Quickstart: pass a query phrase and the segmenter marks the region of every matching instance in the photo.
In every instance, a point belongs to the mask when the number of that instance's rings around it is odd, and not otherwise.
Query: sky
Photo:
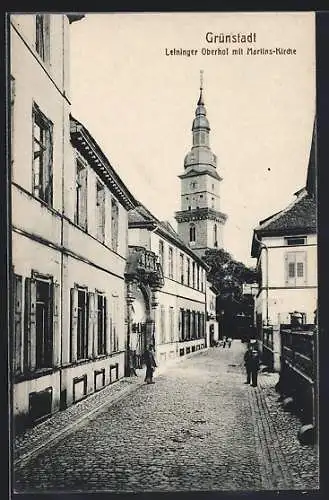
[[[224,230],[224,247],[236,259],[248,265],[257,264],[250,254],[253,230],[261,220],[286,207],[294,198],[294,193],[305,185],[315,108],[315,19],[313,13],[218,13],[122,13],[86,14],[85,18],[70,25],[70,62],[71,112],[90,132],[130,191],[159,219],[168,220],[176,228],[174,213],[180,209],[180,176],[184,171],[184,158],[192,145],[191,129],[199,93],[200,70],[203,70],[204,99],[210,126],[210,147],[218,157],[217,170],[223,180],[220,185],[221,209],[228,217]],[[254,34],[256,42],[236,43],[213,43],[206,40],[206,33],[221,34]],[[246,55],[247,46],[256,49],[282,48],[296,50],[294,55]],[[166,55],[173,49],[197,50],[197,54],[192,56]],[[202,49],[227,49],[228,55],[202,55]],[[243,48],[243,55],[232,55],[232,49]]]

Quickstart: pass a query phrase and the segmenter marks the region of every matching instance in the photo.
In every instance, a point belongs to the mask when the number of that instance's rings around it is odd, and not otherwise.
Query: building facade
[[[145,285],[137,278],[133,286],[132,323],[131,349],[139,356],[142,352],[145,343],[150,342],[155,345],[158,362],[160,366],[170,361],[203,348],[207,346],[206,331],[206,264],[181,240],[176,232],[169,223],[158,221],[142,204],[129,212],[129,225],[128,236],[131,252],[150,253],[157,260],[163,277],[162,282],[152,287],[151,282],[149,294],[145,289]]]
[[[313,137],[307,177],[307,186],[295,193],[296,198],[287,208],[262,221],[254,230],[251,255],[257,259],[257,267],[259,274],[259,289],[255,301],[256,325],[261,340],[264,327],[271,326],[273,331],[274,365],[279,368],[279,355],[280,347],[279,330],[281,324],[291,323],[293,317],[299,317],[304,324],[313,324],[317,307],[317,238],[316,215],[315,166],[315,143]]]
[[[204,255],[207,249],[223,248],[223,229],[227,216],[220,211],[220,183],[222,179],[217,172],[217,157],[212,151],[209,144],[210,128],[203,97],[203,87],[201,82],[199,98],[192,127],[192,149],[185,157],[183,174],[179,176],[181,180],[181,210],[175,214],[178,226],[177,231],[182,240],[200,256]]]
[[[69,43],[69,24],[84,16],[53,14],[11,15],[10,36],[11,59],[10,76],[10,96],[12,220],[12,326],[11,342],[12,362],[12,409],[17,425],[40,421],[48,415],[81,399],[124,375],[126,309],[124,276],[127,254],[128,210],[134,207],[135,200],[115,172],[87,130],[76,120],[70,116],[68,47]]]

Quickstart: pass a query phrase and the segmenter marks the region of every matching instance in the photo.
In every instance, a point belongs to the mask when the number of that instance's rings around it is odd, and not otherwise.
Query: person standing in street
[[[146,367],[146,372],[144,381],[148,384],[150,384],[154,383],[153,378],[153,374],[154,370],[157,365],[155,359],[153,348],[154,347],[150,344],[146,350],[145,351],[144,356],[144,360]]]
[[[250,384],[250,380],[253,387],[257,387],[257,382],[259,367],[259,354],[257,348],[252,344],[250,344],[244,356],[244,363],[246,368],[247,376],[247,380],[244,384]]]

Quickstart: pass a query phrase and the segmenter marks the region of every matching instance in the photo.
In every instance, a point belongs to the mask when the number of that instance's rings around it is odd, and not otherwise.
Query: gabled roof
[[[167,221],[161,221],[154,216],[145,206],[140,203],[134,209],[128,212],[128,228],[143,228],[155,231],[156,232],[163,237],[167,239],[172,243],[188,254],[205,269],[208,270],[208,265],[189,247],[185,243],[180,237],[171,224]]]
[[[258,255],[259,245],[258,238],[264,236],[284,236],[300,234],[309,234],[316,233],[317,229],[316,214],[316,202],[313,196],[309,195],[305,188],[295,193],[297,197],[290,205],[281,211],[263,220],[254,230],[254,234],[251,253],[252,257],[256,257]]]
[[[314,198],[308,195],[309,194],[304,189],[288,207],[262,222],[255,230],[260,235],[276,232],[284,234],[288,233],[292,231],[300,230],[303,232],[316,232],[316,204]]]

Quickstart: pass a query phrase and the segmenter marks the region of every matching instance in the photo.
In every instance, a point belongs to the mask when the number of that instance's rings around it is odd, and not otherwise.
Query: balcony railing
[[[127,280],[134,280],[141,281],[148,284],[154,288],[161,288],[164,284],[164,279],[162,267],[159,261],[159,257],[155,253],[140,246],[129,246],[128,260],[127,261],[125,276]]]

